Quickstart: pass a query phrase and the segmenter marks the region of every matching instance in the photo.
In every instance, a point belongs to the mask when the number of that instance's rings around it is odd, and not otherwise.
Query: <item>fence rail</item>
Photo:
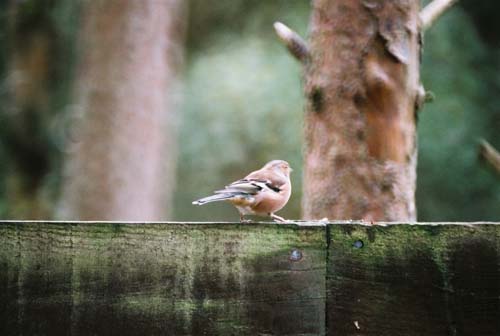
[[[500,223],[440,223],[369,225],[354,222],[281,224],[269,223],[242,224],[230,223],[154,223],[26,222],[0,221],[0,335],[87,335],[91,334],[120,335],[365,335],[500,335]]]

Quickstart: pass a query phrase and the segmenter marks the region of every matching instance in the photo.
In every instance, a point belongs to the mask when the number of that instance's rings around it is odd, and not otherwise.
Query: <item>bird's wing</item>
[[[252,181],[244,179],[236,181],[222,189],[214,192],[215,195],[206,197],[193,202],[193,204],[201,205],[207,203],[217,201],[228,200],[233,202],[238,202],[239,205],[247,205],[251,204],[255,200],[254,196],[266,187],[264,182],[258,181]]]
[[[251,173],[242,179],[234,182],[224,188],[224,189],[215,191],[216,194],[225,194],[230,193],[249,196],[254,195],[262,191],[272,191],[278,193],[282,190],[283,186],[287,183],[287,179],[285,177],[268,170],[258,170]]]
[[[244,180],[250,180],[259,181],[265,183],[266,187],[276,192],[280,192],[285,184],[289,181],[284,176],[280,175],[268,170],[259,170],[253,172],[247,176]]]
[[[221,190],[215,191],[215,193],[236,193],[248,195],[254,195],[266,188],[265,181],[253,180],[243,179],[234,182]]]

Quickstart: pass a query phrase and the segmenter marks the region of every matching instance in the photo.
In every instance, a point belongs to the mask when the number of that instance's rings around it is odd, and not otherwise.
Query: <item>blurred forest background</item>
[[[299,218],[301,194],[301,149],[303,101],[300,66],[278,41],[272,27],[274,20],[284,22],[306,37],[311,3],[305,0],[190,0],[189,4],[182,75],[183,83],[178,95],[183,98],[179,111],[175,112],[176,158],[168,158],[168,164],[176,166],[176,181],[169,220],[234,220],[238,218],[235,210],[227,203],[194,208],[190,201],[208,194],[273,159],[286,159],[294,169],[292,180],[294,191],[290,202],[280,214],[287,218]],[[422,80],[426,88],[434,93],[435,101],[426,104],[419,116],[419,141],[417,191],[418,221],[467,221],[500,219],[500,179],[477,160],[478,138],[484,138],[500,149],[500,21],[496,17],[500,9],[500,2],[462,0],[425,34],[422,70]],[[0,218],[15,219],[56,218],[64,181],[63,176],[65,153],[73,136],[72,126],[79,107],[75,103],[73,93],[78,55],[78,35],[82,2],[61,0],[1,1],[0,8],[0,170]],[[30,73],[28,81],[22,75],[23,71]]]

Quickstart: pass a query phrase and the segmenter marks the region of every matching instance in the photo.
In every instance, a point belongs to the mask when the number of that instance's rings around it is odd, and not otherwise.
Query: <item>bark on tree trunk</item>
[[[183,26],[185,10],[183,0],[154,1],[114,0],[84,1],[83,24],[81,34],[82,58],[77,76],[76,100],[82,114],[69,148],[69,155],[66,170],[66,179],[59,217],[72,219],[133,220],[158,220],[167,218],[172,189],[176,154],[174,142],[174,122],[179,69],[182,61]]]
[[[416,111],[421,100],[422,90],[419,79],[420,51],[419,0],[339,0],[335,1],[314,0],[310,29],[310,61],[306,64],[305,81],[305,92],[308,100],[305,119],[305,151],[303,215],[305,219],[362,219],[372,221],[412,221],[416,219],[415,203],[414,199],[416,178]]]

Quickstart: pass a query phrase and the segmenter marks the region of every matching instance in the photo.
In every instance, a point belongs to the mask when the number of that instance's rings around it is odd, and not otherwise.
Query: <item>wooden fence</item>
[[[329,335],[475,335],[479,336],[500,335],[500,224],[490,223],[461,224],[457,223],[431,224],[368,225],[361,223],[236,224],[230,223],[114,223],[50,222],[0,222],[0,335]]]

